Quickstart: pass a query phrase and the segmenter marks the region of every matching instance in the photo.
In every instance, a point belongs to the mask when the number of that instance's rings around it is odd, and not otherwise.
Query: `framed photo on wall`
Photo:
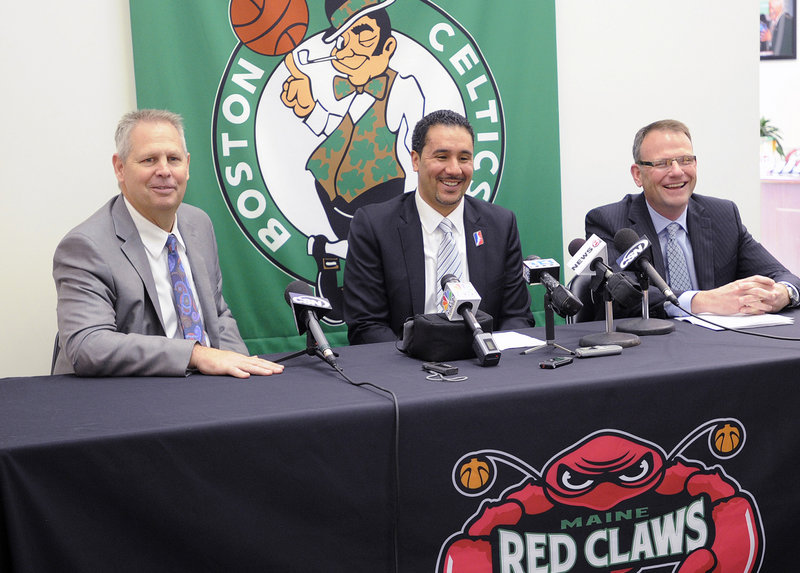
[[[760,32],[760,56],[761,60],[780,59],[796,59],[797,30],[796,19],[796,0],[758,0],[759,4]]]

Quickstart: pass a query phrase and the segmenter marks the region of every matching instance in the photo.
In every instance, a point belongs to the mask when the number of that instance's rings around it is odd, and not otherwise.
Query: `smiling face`
[[[425,142],[420,153],[412,151],[412,166],[418,174],[418,191],[422,199],[441,214],[446,216],[456,208],[469,187],[473,172],[473,142],[469,131],[463,126],[433,125],[428,129]]]
[[[396,48],[396,41],[392,36],[386,39],[380,54],[377,54],[380,40],[380,29],[375,19],[367,15],[358,19],[336,39],[335,47],[330,54],[336,58],[332,61],[333,68],[347,75],[352,83],[357,86],[365,85],[369,80],[385,72],[388,67],[390,59]]]
[[[783,12],[784,8],[784,4],[783,0],[769,0],[769,14],[770,20],[775,21],[780,17]]]
[[[116,176],[123,194],[130,204],[147,219],[166,231],[171,231],[175,217],[175,213],[183,199],[189,177],[189,154],[185,152],[182,138],[176,128],[168,122],[141,121],[130,132],[130,151],[124,160],[116,153],[112,159]]]
[[[634,164],[631,168],[631,173],[637,186],[642,187],[648,204],[657,212],[668,219],[675,220],[683,213],[696,184],[696,164],[685,166],[673,162],[665,168],[660,169],[649,166]],[[640,157],[642,161],[653,161],[693,154],[692,143],[686,135],[678,131],[654,130],[647,134],[641,144]]]

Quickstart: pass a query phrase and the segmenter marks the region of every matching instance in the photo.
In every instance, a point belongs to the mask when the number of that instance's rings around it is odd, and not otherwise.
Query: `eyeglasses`
[[[696,155],[685,155],[677,157],[665,159],[661,159],[650,162],[651,161],[637,161],[637,165],[643,165],[652,167],[658,169],[671,168],[673,162],[677,162],[679,166],[686,167],[696,165]]]

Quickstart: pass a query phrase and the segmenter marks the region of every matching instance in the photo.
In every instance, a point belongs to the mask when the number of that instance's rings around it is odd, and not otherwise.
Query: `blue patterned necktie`
[[[443,311],[442,301],[443,297],[443,290],[441,286],[441,281],[444,276],[448,274],[454,274],[460,281],[462,278],[462,263],[460,254],[454,236],[454,225],[448,218],[444,218],[440,223],[438,227],[443,233],[437,256],[437,308],[439,313]]]
[[[667,264],[669,276],[669,283],[673,290],[679,294],[692,288],[685,256],[677,240],[676,235],[681,226],[677,223],[673,222],[667,226],[668,238],[666,250],[667,256]]]
[[[173,299],[179,323],[185,339],[203,342],[203,327],[196,301],[190,286],[177,249],[177,239],[174,234],[169,234],[166,245],[168,252],[168,268],[173,289]]]

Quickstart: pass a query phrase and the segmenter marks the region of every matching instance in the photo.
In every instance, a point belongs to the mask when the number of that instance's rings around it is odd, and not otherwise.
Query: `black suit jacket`
[[[389,201],[363,207],[357,211],[351,223],[348,239],[348,251],[344,273],[344,318],[348,326],[348,337],[351,344],[397,340],[407,317],[424,313],[425,291],[425,277],[422,229],[413,193],[407,193]],[[524,328],[535,325],[530,308],[530,295],[522,277],[522,261],[520,241],[515,216],[510,210],[465,196],[464,219],[470,280],[482,298],[479,308],[492,316],[496,330]],[[477,247],[472,237],[475,231],[481,231],[484,243]]]
[[[773,30],[771,44],[773,55],[778,56],[791,56],[793,53],[793,23],[792,16],[785,12],[780,17]]]
[[[737,207],[732,201],[694,194],[690,197],[687,214],[688,233],[693,252],[695,269],[700,291],[719,287],[739,279],[759,274],[800,287],[800,279],[791,273],[751,236],[743,224]],[[613,238],[616,232],[623,228],[631,228],[640,236],[646,235],[652,244],[653,266],[662,276],[666,276],[666,268],[659,242],[643,193],[627,195],[619,202],[595,208],[586,215],[585,228],[587,238],[594,233],[608,244],[608,259],[613,263],[622,254],[614,246]],[[649,295],[651,316],[665,317],[663,293],[651,285]],[[615,302],[614,317],[640,316],[641,306],[623,308]],[[596,318],[603,318],[604,312],[602,305],[596,305]]]

